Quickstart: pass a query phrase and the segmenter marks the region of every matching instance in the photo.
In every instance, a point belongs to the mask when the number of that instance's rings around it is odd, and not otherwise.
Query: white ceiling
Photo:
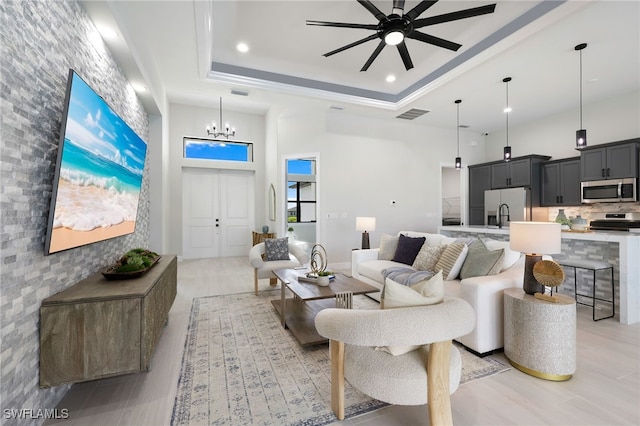
[[[510,125],[516,125],[562,111],[577,108],[579,99],[579,54],[573,47],[580,43],[589,43],[583,54],[583,104],[640,90],[640,1],[498,1],[495,13],[426,27],[420,31],[463,44],[457,53],[410,39],[406,43],[415,67],[407,72],[395,48],[387,46],[366,73],[359,71],[379,42],[371,41],[326,58],[322,54],[372,34],[369,30],[306,26],[306,20],[376,24],[375,18],[355,0],[310,1],[306,0],[269,1],[85,1],[81,2],[97,26],[116,26],[120,40],[105,41],[131,81],[153,81],[156,88],[161,84],[169,101],[217,108],[220,96],[224,97],[224,108],[261,114],[271,106],[295,107],[307,103],[324,108],[339,106],[350,112],[390,119],[411,108],[427,109],[431,112],[416,119],[416,123],[445,127],[455,126],[455,99],[463,99],[460,109],[461,123],[480,133],[503,129],[506,88],[501,79],[510,75],[509,98],[513,111],[509,118]],[[489,1],[441,0],[419,17],[426,17],[493,3]],[[391,13],[392,0],[372,0],[384,14]],[[148,95],[140,95],[149,113],[157,112],[157,103]],[[251,46],[248,53],[239,53],[234,46],[241,40]],[[246,97],[230,95],[232,89],[250,92]],[[410,10],[419,1],[407,0],[404,11]],[[392,84],[385,81],[389,73],[398,77]]]

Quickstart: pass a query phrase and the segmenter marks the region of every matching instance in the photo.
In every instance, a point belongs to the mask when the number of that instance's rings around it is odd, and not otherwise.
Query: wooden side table
[[[521,288],[509,288],[504,291],[504,354],[512,365],[519,370],[538,378],[555,381],[569,380],[576,369],[576,304],[574,299],[565,295],[556,294],[559,299],[558,303],[544,301],[527,294]]]

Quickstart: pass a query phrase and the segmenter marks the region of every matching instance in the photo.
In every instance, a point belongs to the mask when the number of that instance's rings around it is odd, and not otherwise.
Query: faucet
[[[506,215],[507,221],[510,221],[510,217],[509,206],[505,203],[503,203],[498,206],[497,213],[497,224],[499,229],[501,229],[503,225],[502,218]],[[506,207],[507,214],[503,216],[502,211],[502,207]]]

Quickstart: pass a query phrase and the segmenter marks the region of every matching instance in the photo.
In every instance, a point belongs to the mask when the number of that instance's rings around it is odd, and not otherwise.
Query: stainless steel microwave
[[[637,201],[637,190],[636,183],[637,179],[633,178],[624,178],[620,179],[615,179],[595,181],[587,181],[581,183],[581,195],[582,203],[611,202],[633,202]]]

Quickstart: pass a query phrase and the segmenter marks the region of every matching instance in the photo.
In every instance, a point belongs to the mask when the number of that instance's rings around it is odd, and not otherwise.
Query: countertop
[[[566,239],[600,241],[624,242],[640,240],[640,233],[635,232],[617,231],[596,231],[582,232],[562,231],[561,238]],[[478,226],[441,226],[437,228],[439,233],[445,233],[449,231],[482,233],[486,234],[503,235],[509,235],[509,227],[500,229],[496,227]]]

